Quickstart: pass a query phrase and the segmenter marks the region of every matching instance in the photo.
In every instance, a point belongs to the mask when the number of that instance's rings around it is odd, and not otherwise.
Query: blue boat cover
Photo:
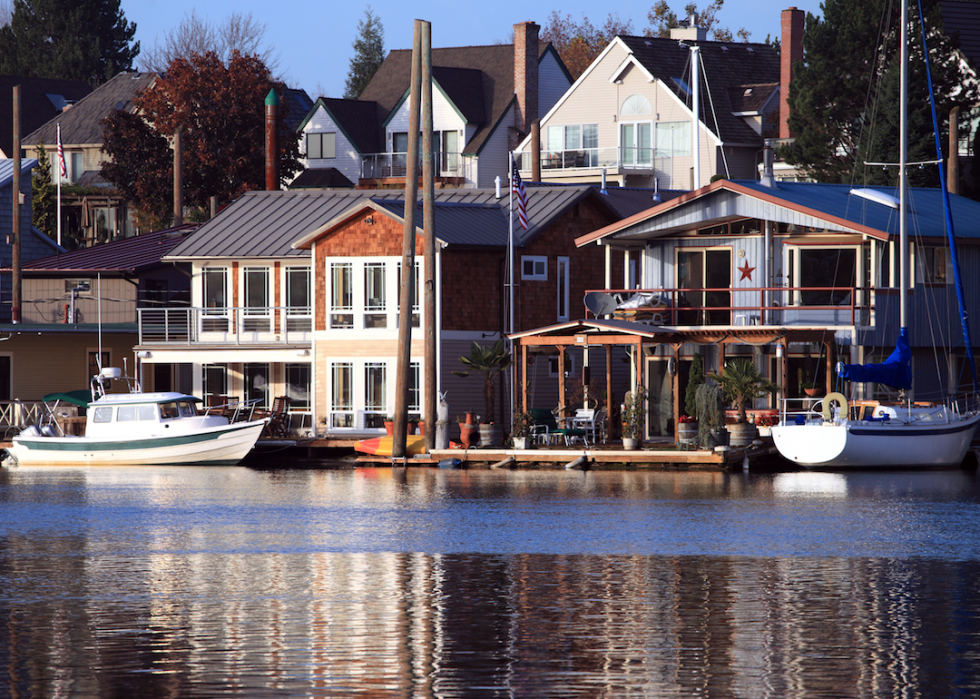
[[[912,389],[911,352],[907,336],[907,330],[902,328],[896,343],[896,347],[889,357],[882,363],[861,365],[853,364],[839,364],[839,376],[846,380],[863,383],[878,382],[895,388],[906,389]]]

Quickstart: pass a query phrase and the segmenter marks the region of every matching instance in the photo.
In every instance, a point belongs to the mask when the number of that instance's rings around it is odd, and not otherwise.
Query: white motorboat
[[[201,399],[178,392],[142,392],[137,381],[123,376],[119,368],[105,368],[92,381],[92,401],[80,401],[88,409],[83,437],[66,434],[58,422],[54,407],[47,404],[47,414],[42,424],[29,426],[13,438],[8,454],[19,465],[107,465],[236,464],[254,447],[268,419],[232,422],[226,417],[197,410]],[[106,394],[103,382],[110,380],[127,380],[131,390],[127,393]]]
[[[896,405],[887,405],[872,401],[854,401],[860,404],[852,407],[841,393],[831,393],[805,411],[793,414],[784,409],[780,424],[771,429],[774,443],[781,455],[805,467],[890,468],[958,466],[964,459],[980,419],[976,404],[961,407],[954,400],[944,405],[925,405],[905,400]],[[884,363],[869,365],[838,365],[838,375],[842,380],[882,383],[904,391],[912,388],[911,351],[908,342],[906,303],[910,288],[909,277],[907,142],[907,64],[908,0],[903,0],[901,30],[903,51],[900,108],[901,129],[899,170],[900,330],[895,350]],[[974,364],[951,218],[946,215],[950,254],[962,320],[964,343],[971,370]],[[942,190],[947,191],[941,167]],[[974,371],[974,395],[977,391],[977,379]],[[950,209],[948,198],[944,207],[948,215]]]

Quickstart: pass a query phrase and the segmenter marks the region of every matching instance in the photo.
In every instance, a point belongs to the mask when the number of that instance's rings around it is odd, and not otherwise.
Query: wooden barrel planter
[[[754,424],[746,422],[747,423],[737,423],[727,425],[730,435],[730,446],[733,448],[748,447],[758,437],[758,433]]]
[[[686,422],[678,424],[677,429],[677,440],[679,443],[688,444],[695,442],[698,436],[699,426],[698,422]]]

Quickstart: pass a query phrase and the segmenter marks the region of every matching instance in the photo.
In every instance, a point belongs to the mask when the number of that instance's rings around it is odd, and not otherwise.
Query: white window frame
[[[244,315],[252,316],[267,317],[271,315],[271,269],[267,266],[246,266],[241,269],[241,298],[243,302],[243,311]],[[264,277],[261,282],[261,293],[264,298],[264,304],[260,306],[253,306],[250,302],[249,295],[254,278]]]
[[[306,156],[308,160],[336,159],[336,132],[307,132],[306,137]]]
[[[538,256],[522,255],[520,263],[521,275],[521,280],[536,281],[547,281],[548,277],[548,260],[547,256]],[[525,266],[529,262],[532,270],[528,273]]]
[[[335,330],[356,331],[367,333],[396,333],[399,321],[401,257],[335,257],[324,259],[327,283],[328,327]],[[351,303],[349,307],[333,303],[333,269],[339,265],[348,266],[351,283]],[[383,266],[384,286],[384,306],[368,306],[367,272],[369,268]],[[415,258],[415,281],[412,308],[413,327],[421,327],[422,310],[421,306],[422,258]],[[350,316],[351,322],[340,324],[335,323],[335,315]],[[384,315],[384,322],[378,321],[380,315]]]
[[[567,322],[570,317],[570,258],[566,256],[558,256],[557,261],[556,281],[557,283],[557,318],[559,322]]]

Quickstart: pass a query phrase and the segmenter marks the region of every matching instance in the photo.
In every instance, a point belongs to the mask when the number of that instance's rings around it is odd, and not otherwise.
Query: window
[[[348,362],[340,362],[331,364],[331,394],[330,425],[334,428],[353,428],[355,425],[353,407],[353,364]]]
[[[257,401],[255,405],[259,408],[268,409],[270,405],[269,397],[270,387],[269,363],[246,363],[243,368],[244,382],[244,398],[245,402]]]
[[[947,272],[948,250],[944,247],[925,246],[916,249],[916,282],[927,284],[947,284]]]
[[[336,158],[336,133],[306,133],[307,145],[307,159],[332,159]]]
[[[227,312],[227,279],[226,268],[205,268],[202,273],[204,315],[226,316]],[[222,328],[207,326],[203,329],[216,331],[227,330],[227,325]]]
[[[112,421],[112,407],[99,407],[94,410],[93,421],[95,423],[108,423]]]
[[[691,155],[692,138],[691,133],[691,123],[687,121],[679,122],[657,122],[656,127],[656,157],[664,157],[687,156]]]
[[[331,293],[330,300],[330,327],[335,328],[353,328],[353,310],[352,265],[348,262],[336,262],[330,264],[330,289]]]
[[[411,418],[421,419],[421,397],[422,381],[420,364],[413,361],[410,365],[408,395],[408,403],[407,408]]]
[[[245,304],[242,328],[245,332],[269,332],[271,328],[271,311],[269,301],[269,269],[264,267],[246,267],[243,271],[243,292]]]
[[[454,173],[458,171],[459,167],[459,155],[460,151],[459,144],[459,132],[454,130],[442,132],[442,151],[441,155],[442,159],[441,167],[443,171]]]
[[[802,306],[850,304],[852,288],[856,283],[857,248],[815,247],[788,247],[787,267],[792,287],[803,287],[794,293],[794,302]],[[821,291],[812,287],[825,287]],[[837,287],[830,290],[826,287]]]
[[[547,257],[543,256],[522,256],[521,261],[521,278],[524,280],[532,280],[547,281]]]
[[[202,368],[203,392],[206,405],[210,407],[222,405],[227,403],[227,368],[223,365],[204,365]]]
[[[638,94],[633,94],[626,98],[623,103],[621,110],[621,114],[626,116],[633,115],[647,115],[652,114],[652,109],[649,101],[645,96]]]
[[[582,149],[594,149],[598,148],[598,124],[584,124],[582,127]]]
[[[419,289],[419,285],[421,277],[420,270],[421,261],[416,258],[414,268],[414,282],[410,286],[412,315],[412,328],[420,328],[420,315],[419,300],[420,296]],[[399,261],[398,266],[398,275],[397,282],[400,295],[402,279],[401,276],[401,265]]]
[[[563,150],[563,126],[548,126],[546,140],[546,151],[559,151]]]
[[[387,324],[386,281],[386,265],[382,262],[372,262],[364,264],[365,309],[364,324],[366,328],[385,328]]]
[[[387,415],[387,396],[386,365],[381,362],[370,362],[365,364],[364,371],[365,382],[364,387],[365,427],[383,427],[384,419]]]
[[[286,393],[290,400],[290,409],[305,410],[310,409],[311,368],[309,364],[285,364],[285,371]]]
[[[581,126],[577,125],[566,125],[564,128],[564,146],[566,150],[577,150],[581,148]]]
[[[312,327],[311,295],[310,286],[311,276],[309,267],[286,267],[286,317],[287,331],[309,331]]]
[[[651,139],[651,132],[652,126],[648,121],[639,123],[621,123],[621,147],[622,151],[621,158],[624,165],[631,166],[649,167],[652,165],[653,151]]]
[[[570,261],[568,257],[557,257],[557,317],[558,321],[569,321],[569,306],[570,288],[569,271]]]
[[[549,358],[549,377],[554,378],[558,377],[559,371],[559,363],[557,355]],[[574,358],[566,353],[564,365],[565,372],[567,377],[573,376],[575,371],[574,363]]]
[[[136,406],[120,406],[117,411],[117,422],[128,422],[137,420],[136,413]]]

